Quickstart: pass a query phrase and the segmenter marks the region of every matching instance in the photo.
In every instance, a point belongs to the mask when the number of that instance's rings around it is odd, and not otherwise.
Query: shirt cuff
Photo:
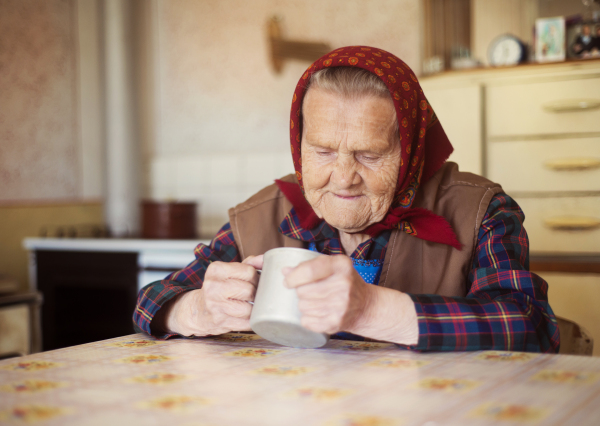
[[[134,313],[134,323],[141,331],[158,339],[164,340],[177,335],[173,333],[153,333],[151,329],[151,322],[159,310],[169,301],[174,297],[183,293],[201,288],[201,285],[187,285],[174,281],[168,281],[164,280],[152,283],[145,287],[140,291],[139,300]]]

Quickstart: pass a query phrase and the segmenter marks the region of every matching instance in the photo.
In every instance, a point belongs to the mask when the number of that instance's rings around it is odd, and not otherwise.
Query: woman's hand
[[[196,336],[217,335],[233,331],[243,331],[250,330],[249,320],[252,306],[249,302],[253,302],[259,278],[257,270],[262,268],[263,256],[249,256],[241,263],[212,262],[206,272],[202,289],[187,292],[178,297],[167,307],[165,325],[167,331],[186,336]]]
[[[360,322],[375,300],[374,289],[361,278],[354,268],[350,258],[343,255],[334,256],[320,256],[312,260],[304,262],[295,268],[284,269],[285,281],[287,288],[296,288],[299,300],[299,308],[302,314],[301,322],[303,326],[312,331],[333,334],[340,331],[350,331]]]
[[[312,331],[333,334],[344,331],[379,340],[411,345],[418,343],[418,322],[414,304],[407,294],[394,290],[365,283],[354,268],[350,258],[343,255],[321,256],[292,268],[284,268],[285,283],[288,288],[296,288],[299,300],[299,308],[302,315],[301,322],[303,326]]]

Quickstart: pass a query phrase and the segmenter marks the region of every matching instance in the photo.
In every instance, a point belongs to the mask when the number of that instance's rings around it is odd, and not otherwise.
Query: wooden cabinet
[[[457,150],[450,158],[459,163],[461,169],[480,173],[501,185],[525,209],[526,225],[530,238],[530,248],[533,253],[600,253],[600,60],[448,73],[422,79],[422,87]],[[481,153],[478,165],[476,153]]]
[[[600,261],[600,60],[447,73],[422,79],[423,89],[457,151],[450,159],[458,162],[461,169],[480,173],[503,186],[504,190],[518,202],[526,216],[525,225],[529,238],[533,270],[549,281],[549,300],[556,314],[575,321],[590,331],[595,340],[595,355],[600,355],[600,318],[597,314],[600,303],[600,275],[596,266]],[[475,156],[469,158],[467,153],[482,153],[479,170]]]
[[[490,81],[486,91],[486,134],[488,177],[497,182],[520,203],[527,216],[526,226],[530,237],[530,250],[535,253],[561,252],[600,253],[600,62],[594,62],[594,66],[587,68],[582,74],[581,69],[557,66],[561,73],[547,73],[536,77],[515,75],[500,81]]]
[[[22,244],[30,251],[30,290],[38,290],[43,294],[42,323],[43,351],[116,337],[133,333],[132,317],[139,289],[150,283],[163,279],[170,273],[183,268],[194,260],[194,249],[200,242],[208,245],[209,241],[191,240],[107,239],[27,238]]]
[[[44,303],[42,309],[42,338],[44,351],[126,335],[133,333],[132,316],[137,294],[137,253],[78,252],[74,251],[48,251],[40,250],[35,252],[37,268],[37,286],[44,296]]]

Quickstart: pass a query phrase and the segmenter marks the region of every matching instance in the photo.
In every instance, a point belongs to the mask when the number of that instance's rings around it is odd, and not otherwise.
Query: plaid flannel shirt
[[[524,215],[517,203],[506,194],[498,194],[491,201],[479,230],[477,247],[471,270],[467,278],[469,291],[465,297],[447,297],[429,294],[409,294],[415,304],[418,319],[419,341],[409,349],[425,351],[480,350],[505,350],[539,352],[557,352],[559,347],[558,325],[547,299],[548,285],[543,279],[529,271],[529,251],[527,234],[523,226]],[[136,331],[151,334],[150,325],[153,317],[163,304],[180,293],[201,288],[207,267],[212,261],[239,262],[240,257],[228,222],[217,234],[209,246],[199,244],[195,250],[196,260],[182,270],[171,274],[163,280],[152,283],[140,290],[133,320]],[[318,251],[327,254],[343,254],[338,232],[325,222],[310,230],[301,229],[293,208],[280,226],[279,231],[289,237],[308,242],[315,241]],[[364,260],[383,259],[391,231],[386,231],[358,246],[351,257]],[[174,335],[154,335],[163,339]]]

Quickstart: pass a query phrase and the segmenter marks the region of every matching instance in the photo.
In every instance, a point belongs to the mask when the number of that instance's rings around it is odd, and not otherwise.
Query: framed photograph
[[[596,58],[600,57],[600,22],[583,22],[568,26],[567,27],[566,37],[567,41],[567,57],[572,58],[581,59]]]
[[[555,17],[551,18],[536,19],[536,34],[535,51],[536,61],[541,62],[564,61],[566,57],[565,28],[565,21],[564,17]]]

